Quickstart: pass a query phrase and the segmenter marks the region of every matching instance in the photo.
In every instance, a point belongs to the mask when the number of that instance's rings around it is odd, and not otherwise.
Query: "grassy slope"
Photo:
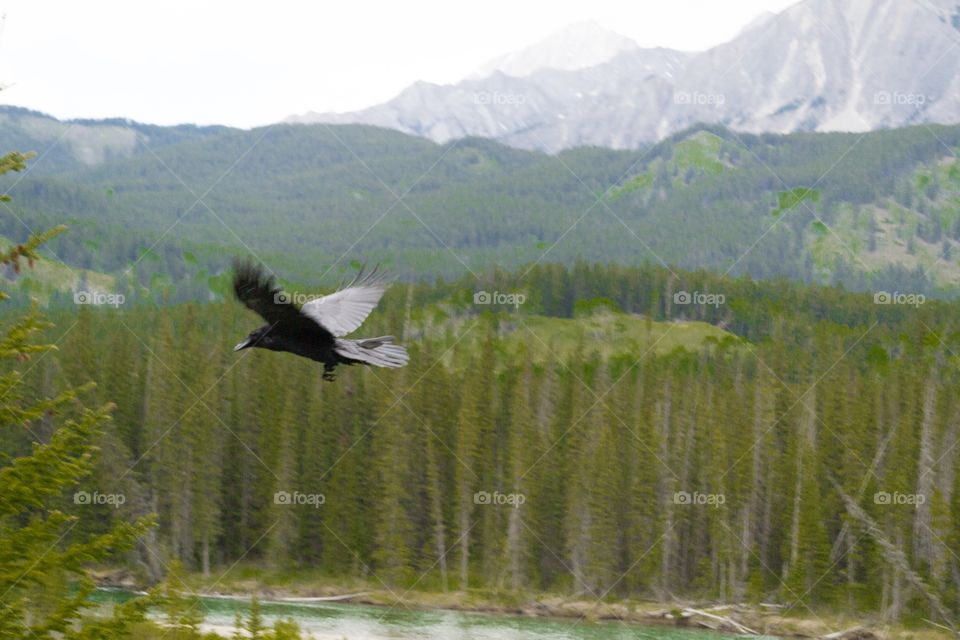
[[[540,316],[520,316],[511,333],[505,336],[507,344],[514,348],[522,341],[527,343],[535,357],[544,361],[553,361],[557,355],[562,356],[574,352],[581,342],[588,351],[596,350],[603,358],[624,354],[667,353],[680,347],[692,350],[700,349],[711,340],[719,340],[733,336],[718,327],[702,322],[654,322],[638,316],[618,313],[598,312],[589,316],[570,319]]]
[[[878,202],[860,206],[845,204],[840,208],[837,218],[830,225],[831,233],[807,233],[805,242],[815,262],[821,268],[827,271],[837,258],[856,254],[858,266],[866,270],[880,269],[887,264],[899,264],[910,269],[919,269],[929,274],[934,281],[943,286],[956,285],[960,280],[960,242],[948,235],[960,216],[960,159],[945,158],[921,164],[904,179],[912,191],[910,207],[885,197]],[[917,235],[917,227],[921,224],[938,224],[943,231],[940,241],[930,242]],[[944,241],[951,246],[951,256],[947,259],[943,255]],[[874,235],[875,248],[870,247],[870,233]],[[930,189],[931,182],[937,186],[935,190]]]
[[[500,324],[497,348],[514,353],[523,348],[535,363],[547,364],[568,358],[579,350],[584,358],[596,353],[604,358],[626,357],[636,359],[648,354],[665,354],[679,348],[695,351],[706,348],[721,341],[741,341],[739,337],[707,322],[693,321],[662,322],[650,320],[643,316],[611,311],[603,308],[571,318],[554,317],[511,311]],[[459,358],[458,352],[473,353],[478,351],[485,335],[480,318],[473,314],[453,313],[444,305],[436,305],[423,311],[424,316],[435,316],[423,324],[423,330],[436,335],[448,330],[452,345],[446,355],[448,365],[466,361]],[[419,335],[409,336],[415,340]]]
[[[112,291],[115,280],[114,276],[103,273],[72,268],[55,259],[45,259],[36,263],[33,269],[27,270],[15,278],[5,278],[5,290],[19,289],[43,303],[53,291],[74,291],[80,288],[82,278],[86,278],[86,290],[102,293],[107,293]],[[7,238],[0,235],[0,252],[8,249],[13,243]]]

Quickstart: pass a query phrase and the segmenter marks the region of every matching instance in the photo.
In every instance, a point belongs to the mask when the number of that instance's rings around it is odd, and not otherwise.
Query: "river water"
[[[261,611],[268,626],[278,619],[293,618],[300,626],[304,636],[323,640],[545,640],[729,640],[731,636],[705,631],[622,623],[617,621],[590,622],[559,618],[538,618],[507,615],[438,610],[413,610],[398,606],[393,608],[334,602],[304,604],[261,602]],[[200,598],[205,616],[203,629],[229,636],[233,631],[236,612],[246,614],[250,601],[220,598]],[[97,591],[97,599],[105,605],[130,597],[130,593],[111,590]]]

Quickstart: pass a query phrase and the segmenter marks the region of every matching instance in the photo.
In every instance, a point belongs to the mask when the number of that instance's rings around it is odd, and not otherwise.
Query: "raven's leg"
[[[334,369],[336,368],[336,363],[324,363],[324,371],[322,377],[325,381],[334,381],[335,379]]]

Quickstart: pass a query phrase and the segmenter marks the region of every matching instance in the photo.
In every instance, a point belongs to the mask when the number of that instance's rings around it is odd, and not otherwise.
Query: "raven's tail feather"
[[[393,344],[394,336],[384,336],[376,338],[359,340],[335,339],[335,350],[337,354],[349,361],[362,363],[380,367],[395,368],[405,366],[409,360],[409,356],[405,348],[399,345]]]

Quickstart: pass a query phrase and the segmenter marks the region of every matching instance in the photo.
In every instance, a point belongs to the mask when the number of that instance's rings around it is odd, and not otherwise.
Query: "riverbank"
[[[184,576],[185,583],[195,592],[208,597],[247,600],[255,596],[263,602],[310,604],[329,602],[363,604],[400,610],[444,610],[591,621],[621,621],[631,624],[666,626],[730,633],[796,638],[822,638],[828,640],[947,640],[953,637],[947,632],[933,628],[908,628],[901,625],[887,625],[877,618],[813,612],[803,607],[787,612],[781,606],[773,604],[720,604],[688,601],[658,602],[639,600],[598,601],[594,599],[554,594],[515,593],[480,590],[440,592],[387,587],[381,584],[356,579],[335,582],[323,577],[299,574],[271,574],[251,568],[241,568],[229,577],[219,579],[195,574]],[[94,576],[101,584],[131,589],[138,588],[132,577],[112,573]]]

